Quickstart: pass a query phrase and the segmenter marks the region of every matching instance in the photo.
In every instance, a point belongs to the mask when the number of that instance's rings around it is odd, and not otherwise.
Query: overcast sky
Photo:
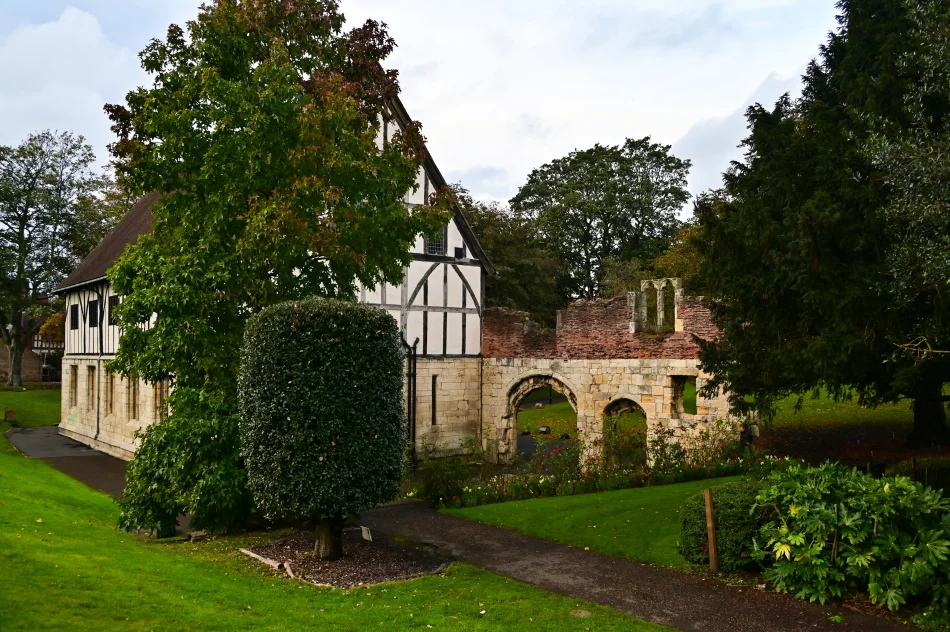
[[[690,188],[695,193],[719,185],[722,170],[741,153],[735,148],[745,134],[744,109],[753,102],[772,104],[784,91],[799,92],[801,74],[834,24],[834,0],[479,0],[340,0],[350,26],[371,17],[387,23],[399,47],[386,66],[400,69],[404,102],[411,116],[422,122],[430,151],[449,181],[460,181],[477,196],[507,201],[536,166],[594,144],[621,144],[626,137],[652,136],[655,141],[673,145],[675,154],[693,161]],[[32,131],[51,128],[84,134],[102,162],[107,159],[106,145],[113,140],[102,104],[122,101],[127,91],[148,82],[136,56],[151,37],[162,36],[171,22],[182,23],[196,15],[199,0],[0,0],[0,144],[15,144]]]

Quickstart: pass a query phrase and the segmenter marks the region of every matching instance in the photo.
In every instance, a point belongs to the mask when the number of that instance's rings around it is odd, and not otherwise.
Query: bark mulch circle
[[[448,563],[429,548],[400,544],[382,539],[374,533],[374,541],[364,540],[359,529],[346,529],[343,535],[344,558],[331,562],[322,561],[313,554],[315,536],[304,534],[288,537],[251,549],[253,553],[273,561],[285,564],[289,563],[295,577],[320,585],[327,585],[339,588],[347,588],[415,578],[420,576],[439,573],[447,567]]]

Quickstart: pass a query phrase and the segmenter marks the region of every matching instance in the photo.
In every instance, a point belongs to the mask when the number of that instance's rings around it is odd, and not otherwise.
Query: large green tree
[[[586,150],[573,152],[533,171],[525,184],[511,201],[512,208],[518,215],[531,220],[548,248],[559,261],[558,286],[563,299],[596,298],[602,294],[605,260],[610,259],[650,261],[668,249],[679,226],[677,213],[690,197],[686,187],[690,161],[677,158],[670,153],[670,147],[654,143],[648,138],[628,139],[622,146],[596,146]]]
[[[915,426],[912,441],[946,440],[947,432],[941,389],[950,377],[950,363],[936,357],[922,363],[894,351],[915,332],[924,314],[932,318],[932,294],[918,293],[897,301],[889,261],[895,247],[893,220],[885,211],[892,197],[887,174],[873,164],[864,147],[874,125],[885,138],[900,137],[911,124],[903,106],[919,75],[911,54],[914,44],[909,8],[900,0],[844,0],[838,3],[840,25],[805,72],[803,97],[794,101],[785,96],[770,109],[757,105],[748,110],[750,136],[744,141],[745,157],[725,174],[723,192],[701,199],[696,208],[701,224],[700,246],[704,259],[701,285],[713,297],[712,314],[723,335],[702,346],[702,366],[716,375],[709,388],[727,387],[735,408],[768,410],[776,398],[825,386],[837,397],[857,396],[860,402],[871,405],[907,397],[914,399]],[[930,104],[937,111],[946,111],[946,102]]]
[[[78,211],[96,188],[97,178],[91,169],[94,159],[92,150],[82,137],[68,132],[60,133],[45,131],[31,135],[16,147],[0,147],[0,310],[0,336],[9,349],[8,384],[22,386],[22,358],[30,340],[52,311],[45,298],[87,252],[74,238],[86,232],[98,209],[93,204],[85,214]]]
[[[129,471],[121,524],[128,528],[161,528],[188,511],[196,528],[224,529],[242,524],[249,499],[237,432],[236,382],[243,329],[249,316],[276,302],[310,296],[352,297],[355,284],[399,280],[416,236],[434,228],[445,216],[433,210],[408,211],[403,202],[425,158],[420,128],[411,124],[383,146],[377,143],[390,101],[398,95],[397,75],[380,65],[395,46],[384,26],[372,21],[344,31],[344,18],[333,0],[221,0],[204,6],[185,30],[172,24],[164,40],[153,40],[141,54],[143,68],[152,76],[152,85],[130,92],[124,105],[106,106],[119,139],[113,148],[121,181],[133,196],[158,191],[152,232],[126,251],[109,273],[117,292],[126,295],[120,310],[125,329],[113,369],[151,381],[172,381],[169,419],[148,428]]]
[[[950,103],[950,26],[945,3],[938,0],[909,2],[916,27],[911,35],[915,45],[908,61],[916,73],[914,86],[904,101],[904,115],[910,126],[898,136],[888,136],[886,120],[877,122],[883,131],[874,135],[867,144],[868,152],[892,193],[884,213],[893,243],[889,250],[887,262],[891,284],[890,291],[896,305],[913,305],[919,318],[907,326],[905,341],[896,340],[901,350],[922,361],[930,362],[938,356],[950,353],[950,119],[944,105]]]

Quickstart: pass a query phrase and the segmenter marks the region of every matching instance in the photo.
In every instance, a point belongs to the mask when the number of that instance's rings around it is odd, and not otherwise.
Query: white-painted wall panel
[[[458,355],[462,354],[462,314],[452,313],[447,315],[448,322],[447,337],[446,354],[451,355]]]

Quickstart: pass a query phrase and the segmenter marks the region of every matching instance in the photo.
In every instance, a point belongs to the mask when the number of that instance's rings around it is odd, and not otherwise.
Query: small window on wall
[[[87,366],[87,387],[86,406],[87,410],[92,410],[95,408],[96,396],[96,380],[97,376],[96,367],[92,366]]]
[[[111,372],[107,372],[105,378],[105,407],[107,415],[113,415],[115,411],[115,374]]]
[[[88,315],[89,328],[97,328],[99,325],[99,300],[93,300],[88,303],[89,317]]]
[[[425,253],[429,255],[446,256],[447,227],[443,227],[442,230],[432,235],[428,235],[425,239]]]
[[[129,420],[137,420],[139,416],[139,381],[137,377],[131,374],[128,379],[128,387],[127,391],[128,397],[128,404]]]
[[[114,310],[119,303],[119,296],[110,296],[108,302],[108,319],[109,325],[114,326],[118,324],[117,315]]]
[[[78,402],[78,365],[70,365],[69,388],[69,407],[72,408],[77,406]]]
[[[437,401],[438,379],[438,375],[433,375],[431,379],[431,393],[432,397],[431,406],[431,426],[437,426]]]
[[[79,327],[79,307],[76,303],[70,306],[70,330],[77,330]]]
[[[673,409],[675,413],[681,414],[696,415],[698,410],[697,401],[698,396],[697,391],[697,378],[694,376],[672,376],[673,398]]]
[[[169,382],[166,380],[162,380],[154,384],[154,398],[155,417],[156,421],[161,421],[167,417],[166,404],[169,392]]]

